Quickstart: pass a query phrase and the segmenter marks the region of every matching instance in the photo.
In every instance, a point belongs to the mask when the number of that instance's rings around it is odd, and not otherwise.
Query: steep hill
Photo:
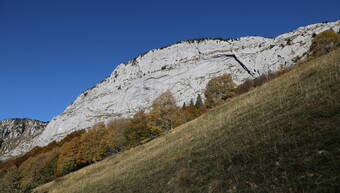
[[[232,99],[222,106],[207,113],[195,120],[176,128],[169,133],[143,145],[116,155],[51,182],[36,189],[36,193],[65,193],[96,193],[119,192],[129,193],[178,192],[207,192],[211,193],[234,192],[336,192],[340,189],[339,182],[340,178],[339,174],[340,98],[339,84],[340,80],[340,49],[325,56],[300,64],[291,71],[272,81],[247,93]]]
[[[328,29],[339,31],[340,23],[336,22],[313,24],[273,38],[266,38],[253,36],[234,39],[199,39],[181,42],[162,48],[149,51],[126,63],[121,64],[114,70],[110,76],[97,85],[81,94],[72,104],[67,107],[63,113],[53,118],[48,125],[43,133],[30,142],[22,144],[7,154],[13,156],[27,151],[38,145],[45,145],[54,140],[59,140],[72,131],[89,127],[98,122],[118,117],[129,117],[141,109],[148,109],[154,99],[166,90],[170,90],[174,95],[179,106],[202,93],[208,81],[212,78],[228,72],[233,75],[233,80],[237,83],[241,83],[244,79],[254,77],[270,71],[274,71],[292,65],[295,60],[305,56],[310,47],[313,35]]]

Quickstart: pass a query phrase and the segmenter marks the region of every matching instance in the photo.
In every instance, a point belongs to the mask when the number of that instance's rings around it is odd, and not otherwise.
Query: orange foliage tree
[[[65,143],[60,147],[59,154],[59,158],[58,158],[55,170],[55,174],[58,176],[61,176],[71,172],[79,168],[80,167],[77,163],[77,159],[76,161],[77,155],[79,150],[78,147],[80,143],[80,137],[75,137],[70,141],[66,143]]]
[[[94,126],[81,136],[80,141],[80,142],[77,154],[77,163],[84,164],[86,165],[103,159],[105,157],[106,151],[106,145],[103,139],[103,138],[107,132],[106,133],[105,124],[102,122],[95,124]]]
[[[143,111],[138,111],[134,116],[129,122],[125,131],[125,136],[127,140],[127,145],[130,146],[136,145],[140,143],[142,141],[152,136],[156,133],[155,132],[151,130],[151,129],[148,125],[148,118],[147,114]]]

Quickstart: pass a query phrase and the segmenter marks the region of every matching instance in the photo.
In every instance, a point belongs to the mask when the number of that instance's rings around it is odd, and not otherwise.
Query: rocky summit
[[[1,156],[8,153],[9,152],[20,144],[27,143],[29,142],[35,137],[42,133],[48,123],[40,121],[28,119],[6,119],[0,121],[0,154]]]
[[[295,61],[306,56],[311,44],[314,35],[329,29],[338,32],[340,27],[340,21],[315,24],[299,28],[291,32],[280,35],[274,38],[268,38],[255,36],[243,37],[235,39],[197,39],[179,42],[163,48],[155,49],[140,55],[128,62],[118,65],[111,75],[93,87],[84,92],[59,115],[53,118],[42,133],[30,140],[25,141],[5,155],[12,156],[28,151],[37,145],[45,145],[54,140],[59,140],[72,131],[89,127],[98,122],[121,117],[130,117],[139,110],[143,109],[148,110],[153,100],[162,93],[168,90],[172,92],[179,106],[200,94],[202,94],[208,81],[217,76],[227,73],[231,74],[235,83],[240,84],[246,79],[291,66]]]

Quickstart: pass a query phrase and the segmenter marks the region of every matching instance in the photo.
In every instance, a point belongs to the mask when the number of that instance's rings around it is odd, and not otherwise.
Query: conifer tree
[[[190,105],[188,106],[192,106],[190,107],[194,106],[194,102],[192,98],[190,101]]]
[[[202,99],[200,94],[198,94],[197,97],[195,105],[196,108],[201,108],[203,105]]]

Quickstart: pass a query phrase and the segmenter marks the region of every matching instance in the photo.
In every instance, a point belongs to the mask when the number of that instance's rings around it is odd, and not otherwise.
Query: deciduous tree
[[[211,79],[208,83],[205,92],[204,92],[206,99],[205,103],[208,108],[211,108],[219,105],[229,98],[233,97],[235,94],[235,88],[236,86],[232,79],[232,76],[229,74],[224,74],[224,75]]]

